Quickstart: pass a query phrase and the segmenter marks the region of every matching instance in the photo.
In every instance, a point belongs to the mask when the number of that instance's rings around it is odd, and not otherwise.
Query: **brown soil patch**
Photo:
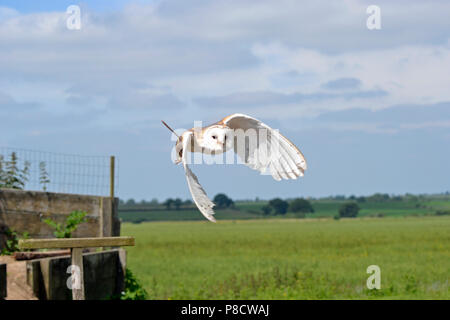
[[[13,257],[9,256],[0,256],[0,264],[7,263],[7,295],[6,300],[37,300],[32,291],[31,287],[27,285],[26,278],[26,261],[16,261]]]

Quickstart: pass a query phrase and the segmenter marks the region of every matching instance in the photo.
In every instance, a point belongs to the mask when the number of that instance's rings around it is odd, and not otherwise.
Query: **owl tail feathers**
[[[215,223],[217,222],[213,215],[215,214],[214,210],[213,209],[214,205],[212,202],[212,205],[208,207],[204,207],[206,206],[197,202],[196,203],[196,204],[199,210],[203,215],[204,217],[210,221]]]
[[[217,222],[215,218],[211,215],[207,215],[205,214],[203,215],[210,221],[216,223]]]

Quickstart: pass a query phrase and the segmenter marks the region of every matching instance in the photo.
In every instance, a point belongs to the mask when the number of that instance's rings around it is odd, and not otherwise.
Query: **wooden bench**
[[[73,300],[85,300],[83,268],[83,248],[104,247],[135,246],[135,239],[132,237],[97,237],[95,238],[78,238],[56,239],[35,239],[19,240],[19,248],[22,249],[57,249],[55,248],[65,249],[69,248],[71,252],[71,264],[77,268],[72,268],[72,281],[78,280],[80,281],[79,286],[72,286],[72,296]],[[74,276],[77,269],[79,273],[78,277]]]

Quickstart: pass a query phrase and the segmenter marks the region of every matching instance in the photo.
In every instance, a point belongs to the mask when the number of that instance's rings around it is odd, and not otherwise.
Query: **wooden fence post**
[[[115,189],[114,191],[115,175],[115,158],[116,157],[112,156],[110,158],[110,197],[113,202],[114,200],[114,195]]]
[[[72,266],[71,273],[72,279],[71,277],[72,283],[72,296],[73,300],[85,300],[84,280],[83,259],[83,248],[71,248],[71,260]],[[78,273],[80,274],[75,274]]]
[[[110,159],[110,206],[109,225],[108,236],[112,236],[113,234],[113,223],[114,223],[113,219],[114,213],[113,215],[114,210],[114,206],[115,186],[115,156],[111,156]]]
[[[0,264],[0,300],[5,299],[7,295],[7,265],[5,264]]]

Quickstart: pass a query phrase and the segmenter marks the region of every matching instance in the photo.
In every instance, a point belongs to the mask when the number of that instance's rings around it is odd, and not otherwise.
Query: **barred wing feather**
[[[200,184],[197,177],[191,170],[188,165],[187,160],[188,146],[190,146],[193,133],[189,132],[183,135],[183,147],[182,160],[183,166],[185,170],[186,178],[190,192],[195,203],[202,214],[209,220],[213,222],[217,222],[213,216],[215,213],[213,209],[214,204],[208,197],[205,191]]]

